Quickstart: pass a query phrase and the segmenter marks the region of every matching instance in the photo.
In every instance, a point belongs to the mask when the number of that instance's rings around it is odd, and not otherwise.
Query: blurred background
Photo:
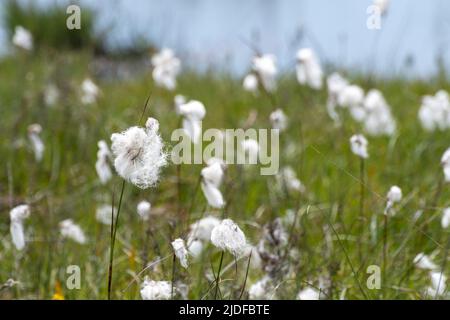
[[[1,0],[0,13],[3,21],[0,33],[0,54],[4,55],[11,51],[10,39],[14,25],[21,24],[30,29],[39,42],[39,30],[50,29],[40,38],[58,37],[58,32],[67,34],[68,30],[58,30],[65,25],[65,10],[51,11],[56,6],[64,7],[71,3],[80,5],[82,9],[82,39],[72,40],[77,46],[95,42],[96,52],[135,54],[147,47],[159,48],[166,46],[174,49],[188,67],[201,71],[211,68],[222,69],[241,76],[248,68],[253,53],[252,46],[262,52],[276,54],[280,70],[292,69],[295,52],[299,47],[309,46],[315,49],[324,64],[335,68],[356,70],[360,72],[371,72],[385,76],[404,76],[426,78],[434,75],[441,69],[449,66],[450,1],[441,0],[424,1],[418,0],[391,0],[387,15],[383,18],[381,30],[370,30],[366,27],[367,7],[372,4],[372,0],[245,0],[210,1],[206,0],[135,0],[131,1],[119,0],[78,1],[56,0]],[[21,17],[16,8],[19,3],[25,14],[37,16],[37,12],[51,17],[34,21],[29,17]],[[53,41],[60,46],[62,41]]]

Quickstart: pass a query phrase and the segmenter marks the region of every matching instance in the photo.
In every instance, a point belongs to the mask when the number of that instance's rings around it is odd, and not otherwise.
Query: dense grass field
[[[242,80],[220,72],[197,73],[183,69],[174,93],[154,86],[150,67],[142,63],[141,72],[126,78],[102,76],[91,56],[82,52],[57,52],[49,50],[33,54],[20,53],[0,60],[0,299],[107,299],[110,228],[96,221],[96,209],[104,204],[117,204],[123,180],[116,175],[106,186],[100,183],[95,168],[99,139],[110,143],[110,135],[138,124],[147,98],[151,97],[144,116],[159,119],[161,135],[169,151],[171,132],[180,126],[180,117],[175,113],[174,98],[176,93],[204,102],[206,112],[202,127],[223,129],[245,127],[270,128],[269,114],[279,107],[288,115],[289,127],[280,136],[280,167],[291,166],[306,188],[305,193],[291,193],[276,189],[276,176],[260,176],[258,166],[228,165],[222,189],[227,203],[224,211],[210,208],[197,185],[203,165],[166,165],[155,188],[141,190],[128,183],[125,187],[115,249],[112,294],[113,299],[140,299],[140,286],[144,279],[173,281],[176,292],[175,298],[214,299],[214,280],[221,257],[221,251],[207,243],[200,259],[191,259],[187,270],[174,261],[171,241],[184,235],[189,224],[207,215],[232,218],[240,227],[251,244],[258,245],[268,225],[280,217],[288,238],[287,245],[272,244],[274,253],[281,260],[272,277],[272,298],[295,299],[299,291],[307,287],[320,289],[322,299],[443,299],[449,295],[433,297],[426,294],[430,281],[429,272],[416,267],[413,260],[418,253],[425,252],[448,277],[450,268],[448,249],[450,230],[441,228],[442,211],[450,204],[450,188],[445,182],[440,161],[443,153],[450,145],[450,131],[427,132],[422,129],[417,117],[422,97],[442,89],[450,91],[450,84],[444,77],[421,81],[402,79],[382,79],[340,71],[350,80],[366,90],[377,88],[383,93],[397,122],[397,132],[391,137],[368,137],[370,157],[365,161],[363,181],[360,172],[360,159],[351,153],[349,139],[354,134],[365,131],[343,111],[342,126],[336,126],[326,112],[327,90],[316,91],[298,84],[293,73],[281,74],[272,100],[262,93],[256,96],[242,89]],[[254,250],[250,262],[247,254],[236,261],[230,253],[224,255],[219,298],[226,299],[248,298],[248,289],[267,273],[258,265],[258,255]],[[9,212],[11,208],[22,203],[30,204],[31,215],[24,223],[27,242],[25,249],[18,252],[11,242]],[[61,237],[58,222],[69,218],[82,227],[88,241],[83,245]],[[41,124],[45,150],[41,163],[35,160],[27,134],[28,126],[34,123]],[[79,87],[86,77],[92,78],[102,90],[96,103],[87,105],[80,104]],[[386,195],[392,184],[402,187],[403,199],[395,207],[396,215],[389,218],[386,230],[383,212],[386,206]],[[382,273],[380,289],[369,289],[367,267],[372,265],[380,266]],[[78,265],[81,273],[80,288],[71,290],[67,286],[69,265]],[[61,93],[57,103],[48,107],[44,101],[45,86],[55,84]],[[152,203],[151,219],[143,223],[136,212],[136,206],[142,199]],[[360,209],[361,186],[364,192],[363,216]],[[8,278],[18,282],[7,286]]]

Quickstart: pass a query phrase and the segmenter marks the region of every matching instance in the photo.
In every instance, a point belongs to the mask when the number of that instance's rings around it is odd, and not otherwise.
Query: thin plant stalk
[[[251,259],[252,255],[252,251],[250,251],[250,252],[247,265],[246,272],[243,285],[242,286],[238,300],[240,300],[242,297],[245,290],[247,280],[249,272]]]
[[[171,288],[171,295],[172,301],[174,298],[174,283],[175,279],[176,263],[176,256],[174,252],[172,262],[172,271]]]
[[[383,246],[383,279],[384,289],[386,286],[386,276],[387,256],[387,249],[388,225],[388,216],[386,212],[384,215],[384,227]]]
[[[219,289],[219,284],[221,271],[223,262],[224,252],[225,251],[222,251],[220,259],[218,271],[216,281],[216,285],[215,289],[214,300],[218,299],[217,298],[217,296]]]
[[[118,226],[119,217],[121,208],[122,201],[125,187],[125,180],[123,180],[119,201],[116,218],[114,223],[114,195],[113,198],[112,214],[111,226],[110,251],[110,255],[108,273],[108,300],[111,300],[112,280],[113,268],[114,250],[116,238],[116,234]]]
[[[360,158],[360,197],[359,218],[359,223],[360,239],[362,236],[364,231],[365,217],[364,212],[365,190],[365,169],[364,158]],[[361,238],[359,242],[358,240],[358,250],[360,261],[362,258],[362,243]]]

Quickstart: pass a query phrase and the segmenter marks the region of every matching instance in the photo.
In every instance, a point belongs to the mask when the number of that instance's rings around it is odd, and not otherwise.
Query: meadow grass
[[[242,168],[232,165],[227,168],[224,186],[227,216],[237,222],[251,243],[257,244],[261,236],[262,226],[277,217],[284,217],[288,208],[298,212],[296,222],[290,229],[289,246],[298,249],[298,257],[286,256],[290,268],[278,278],[276,296],[281,299],[294,299],[300,289],[309,284],[317,287],[320,278],[330,281],[331,289],[325,298],[338,299],[344,289],[348,299],[420,299],[430,282],[428,272],[414,268],[413,259],[420,252],[431,254],[437,264],[443,265],[448,256],[449,232],[441,228],[440,219],[443,208],[449,205],[450,193],[446,184],[438,194],[438,187],[443,176],[439,160],[450,144],[449,131],[427,133],[421,128],[417,115],[422,96],[441,89],[450,90],[450,84],[442,79],[419,81],[404,79],[379,79],[352,74],[346,76],[366,89],[376,88],[382,91],[397,121],[398,129],[394,137],[369,137],[369,159],[365,160],[364,214],[360,222],[360,161],[350,152],[349,137],[363,129],[344,112],[343,126],[336,127],[326,113],[326,91],[315,91],[298,85],[292,73],[280,76],[274,104],[263,94],[256,96],[242,90],[241,80],[224,73],[207,72],[202,74],[187,70],[180,75],[176,92],[205,103],[207,113],[203,123],[204,128],[241,128],[253,109],[258,113],[253,128],[270,128],[269,115],[276,107],[281,107],[289,118],[289,129],[281,135],[280,164],[292,166],[308,191],[301,195],[287,194],[275,191],[275,176],[260,176],[258,166]],[[111,204],[113,192],[118,199],[122,181],[117,175],[105,186],[100,184],[95,169],[97,141],[103,139],[109,142],[111,133],[122,131],[138,122],[146,99],[150,96],[150,102],[145,114],[159,120],[161,134],[170,150],[170,133],[179,126],[179,119],[174,112],[173,93],[157,88],[153,83],[150,70],[127,80],[97,79],[93,73],[91,56],[87,53],[43,51],[32,56],[20,53],[0,61],[0,284],[12,277],[22,285],[0,290],[1,299],[51,299],[59,283],[65,299],[106,299],[110,238],[110,229],[96,221],[95,210],[99,204]],[[195,188],[202,165],[181,165],[177,182],[177,166],[169,165],[163,171],[159,185],[155,189],[141,190],[130,185],[125,189],[115,251],[112,299],[140,299],[139,286],[144,276],[157,280],[172,280],[172,250],[170,242],[186,231],[186,215],[192,222],[207,214],[222,215],[208,207],[203,195]],[[209,243],[201,258],[186,270],[177,265],[174,279],[189,286],[188,299],[214,298],[214,276],[221,258],[220,252]],[[382,265],[383,247],[383,213],[386,203],[385,196],[391,185],[400,185],[404,196],[388,226],[386,273],[381,290],[369,290],[366,285],[368,265]],[[220,298],[239,298],[244,281],[247,288],[265,274],[260,270],[251,270],[246,278],[248,258],[237,260],[237,276],[232,256],[225,254],[221,273]],[[25,223],[29,242],[25,250],[19,253],[12,245],[9,230],[9,211],[12,206],[25,202],[31,205],[32,215]],[[57,223],[70,217],[82,227],[89,240],[85,246],[60,237]],[[36,162],[27,142],[27,126],[37,122],[44,128],[41,135],[46,147],[43,162]],[[103,91],[97,103],[86,106],[79,102],[79,85],[86,76],[92,76]],[[78,265],[81,269],[81,289],[69,291],[65,285],[68,265]],[[61,91],[61,99],[54,107],[44,106],[43,91],[47,83],[55,83]],[[151,201],[153,216],[144,224],[136,213],[136,204],[143,199]],[[372,234],[369,227],[373,218],[379,227]],[[142,272],[150,261],[163,260]],[[420,209],[423,215],[415,222],[413,216]]]

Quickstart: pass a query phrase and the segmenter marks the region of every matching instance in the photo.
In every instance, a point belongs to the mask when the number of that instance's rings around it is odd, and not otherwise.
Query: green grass
[[[442,209],[449,205],[450,192],[447,184],[434,204],[436,189],[443,176],[439,159],[450,145],[449,132],[425,133],[416,118],[422,95],[434,93],[439,89],[450,90],[450,84],[441,79],[423,82],[400,79],[381,80],[349,75],[350,80],[361,85],[367,90],[374,87],[382,91],[397,121],[398,131],[394,137],[369,138],[369,158],[366,162],[366,219],[362,233],[352,227],[359,213],[359,160],[350,152],[349,137],[363,130],[347,116],[342,127],[337,129],[326,114],[326,91],[316,92],[299,86],[291,73],[281,77],[276,95],[277,104],[289,117],[290,128],[281,135],[280,164],[292,166],[308,191],[301,197],[274,192],[275,177],[259,175],[257,168],[228,167],[225,182],[225,198],[229,201],[228,216],[239,224],[251,243],[257,244],[262,234],[262,226],[277,217],[283,217],[288,209],[302,212],[292,233],[292,247],[298,249],[298,258],[288,258],[289,269],[278,276],[277,298],[294,299],[307,282],[317,286],[321,277],[333,283],[329,298],[336,299],[346,287],[348,299],[420,299],[430,282],[427,272],[416,269],[412,262],[417,252],[434,253],[436,263],[443,265],[449,233],[439,226]],[[129,81],[95,79],[103,92],[97,104],[84,106],[79,102],[78,89],[83,79],[90,74],[90,55],[82,53],[57,53],[50,51],[32,55],[21,54],[0,60],[0,262],[0,284],[12,277],[23,285],[0,290],[1,299],[51,299],[59,282],[65,299],[106,299],[110,236],[108,227],[99,224],[95,218],[96,205],[110,203],[113,191],[117,200],[122,180],[117,176],[106,186],[100,185],[95,170],[97,140],[108,140],[111,134],[137,124],[147,97],[152,94],[146,115],[158,118],[163,138],[170,148],[170,134],[180,123],[174,111],[173,94],[154,86],[150,71]],[[172,263],[170,242],[184,231],[183,216],[177,215],[177,205],[188,211],[202,165],[181,165],[181,204],[177,203],[176,166],[170,165],[164,169],[160,183],[155,189],[141,190],[127,184],[124,196],[115,252],[112,296],[116,299],[139,299],[139,281],[132,281],[149,261],[170,256],[155,267],[140,274],[155,280],[171,280]],[[270,128],[268,118],[274,107],[264,95],[256,97],[242,90],[241,81],[224,74],[198,74],[188,71],[180,76],[177,92],[204,103],[207,110],[203,128],[240,128],[252,109],[258,112],[255,128]],[[221,252],[209,245],[200,261],[192,261],[189,270],[176,267],[176,279],[189,286],[189,299],[213,298],[214,289],[208,294],[209,283],[206,275],[217,271]],[[404,198],[397,208],[397,215],[389,220],[387,276],[380,291],[366,289],[366,266],[382,264],[383,213],[387,191],[394,183],[403,189]],[[9,232],[9,211],[11,206],[24,202],[31,203],[32,216],[25,222],[29,242],[24,252],[17,252],[11,242]],[[239,260],[237,279],[233,267],[225,269],[234,260],[225,253],[221,290],[228,297],[237,298],[246,273],[247,259]],[[27,143],[27,126],[32,123],[41,123],[46,147],[43,162],[36,163]],[[90,241],[84,246],[60,238],[57,222],[70,217],[82,227]],[[145,227],[136,214],[136,204],[143,199],[149,200],[156,215],[147,223],[153,229],[153,237],[146,234]],[[55,83],[63,94],[57,106],[47,108],[43,101],[43,91],[47,83]],[[66,289],[66,267],[73,264],[81,267],[81,290]],[[206,203],[200,192],[190,216],[193,221],[203,216]],[[370,241],[369,220],[375,217],[379,225],[376,244]],[[250,270],[246,289],[265,274],[260,270]],[[425,210],[417,223],[411,219],[418,209]],[[208,213],[220,216],[220,212],[207,209]],[[362,245],[362,258],[358,254],[358,244]]]

